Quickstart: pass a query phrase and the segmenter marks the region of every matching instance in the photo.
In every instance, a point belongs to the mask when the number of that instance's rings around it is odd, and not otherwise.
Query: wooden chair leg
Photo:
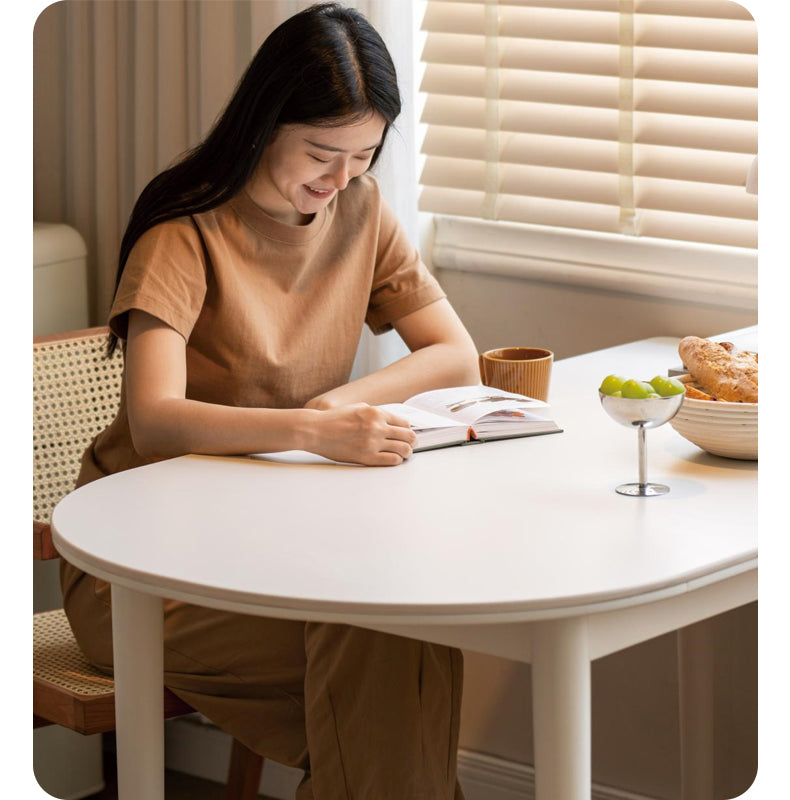
[[[264,758],[250,749],[235,738],[233,740],[228,776],[226,795],[226,800],[257,800],[260,781],[263,768]]]

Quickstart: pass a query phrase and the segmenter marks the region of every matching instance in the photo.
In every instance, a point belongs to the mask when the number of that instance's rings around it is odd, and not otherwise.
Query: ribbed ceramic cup
[[[546,401],[548,400],[553,353],[545,348],[527,347],[507,347],[486,351],[479,356],[479,367],[482,384]]]

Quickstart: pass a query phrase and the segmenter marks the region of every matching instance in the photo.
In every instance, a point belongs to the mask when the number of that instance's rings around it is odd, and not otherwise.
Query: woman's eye
[[[310,157],[316,161],[320,163],[325,163],[323,164],[329,163],[329,160],[322,159],[316,156],[311,154]]]

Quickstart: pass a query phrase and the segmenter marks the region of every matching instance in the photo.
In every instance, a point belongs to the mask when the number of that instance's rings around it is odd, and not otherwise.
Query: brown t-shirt
[[[445,296],[379,194],[377,182],[369,175],[354,180],[305,226],[287,225],[267,216],[244,191],[218,209],[154,226],[137,241],[130,255],[110,313],[109,327],[123,340],[126,336],[129,309],[144,310],[172,327],[186,339],[187,397],[211,403],[250,407],[295,408],[322,393],[348,381],[364,322],[377,334],[390,329],[394,321]],[[101,476],[148,463],[134,451],[128,424],[124,380],[118,417],[93,441],[83,459],[79,485]]]

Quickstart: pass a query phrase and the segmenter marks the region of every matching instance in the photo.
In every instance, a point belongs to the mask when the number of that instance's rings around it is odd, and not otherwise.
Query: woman
[[[110,311],[111,349],[123,339],[125,364],[121,404],[116,420],[94,440],[84,456],[79,484],[121,470],[188,453],[231,454],[302,449],[338,460],[370,465],[397,465],[410,456],[414,437],[405,420],[374,407],[432,388],[477,382],[477,350],[367,174],[401,108],[394,68],[381,38],[358,12],[329,3],[313,7],[284,22],[261,46],[220,119],[201,145],[146,186],[135,207],[122,243],[114,302]],[[306,769],[298,800],[460,798],[455,776],[462,666],[459,651],[350,627],[248,617],[167,601],[165,605],[165,685],[261,755]],[[63,563],[64,606],[85,655],[105,671],[112,669],[109,586]],[[395,327],[412,353],[372,375],[347,382],[364,322],[377,333]]]

